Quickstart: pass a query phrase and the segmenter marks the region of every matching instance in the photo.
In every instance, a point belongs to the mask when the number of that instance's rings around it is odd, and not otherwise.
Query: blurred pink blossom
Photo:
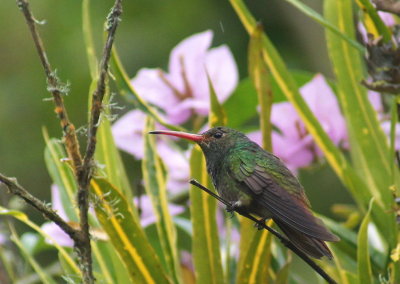
[[[135,89],[142,98],[160,108],[165,114],[165,118],[169,123],[176,124],[181,124],[185,122],[189,119],[193,112],[204,116],[208,114],[209,110],[209,86],[207,78],[207,71],[220,102],[224,102],[236,87],[238,80],[238,73],[235,61],[228,47],[225,45],[210,49],[213,33],[210,31],[205,31],[191,36],[180,43],[171,51],[169,63],[168,72],[158,69],[151,69],[145,68],[140,70],[136,76],[131,82]]]
[[[300,168],[310,165],[316,156],[322,156],[322,152],[314,142],[312,137],[307,131],[297,112],[289,102],[276,103],[272,105],[271,121],[274,126],[278,128],[280,132],[272,132],[272,138],[273,150],[275,154],[281,158],[291,170],[295,171]],[[347,134],[345,121],[341,113],[337,99],[322,75],[318,74],[309,82],[299,90],[310,109],[319,121],[324,130],[336,145],[340,145],[347,141]],[[249,137],[259,144],[261,143],[261,132],[254,132],[249,134]]]

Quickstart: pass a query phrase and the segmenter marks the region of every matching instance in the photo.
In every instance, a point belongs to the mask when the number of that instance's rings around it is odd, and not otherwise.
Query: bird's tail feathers
[[[327,246],[324,241],[311,237],[297,230],[293,229],[288,225],[283,222],[274,219],[274,221],[285,234],[289,239],[295,247],[296,246],[299,250],[312,257],[319,259],[324,256],[328,257],[330,259],[334,258],[331,252]]]

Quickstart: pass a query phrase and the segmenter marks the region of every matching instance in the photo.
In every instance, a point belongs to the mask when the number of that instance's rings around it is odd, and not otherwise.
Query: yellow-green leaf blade
[[[298,0],[284,0],[287,2],[291,4],[295,7],[300,11],[315,21],[323,26],[327,29],[334,33],[343,40],[356,49],[361,52],[365,51],[364,50],[363,46],[358,43],[357,41],[350,37],[349,37],[344,33],[333,23],[328,20],[305,4]]]
[[[190,190],[191,212],[191,217],[193,230],[192,247],[193,258],[197,283],[206,283],[215,284],[224,283],[224,279],[221,260],[220,247],[218,232],[216,221],[216,200],[211,196],[194,186],[191,186]],[[204,185],[209,185],[209,178],[206,171],[205,162],[202,152],[197,145],[192,151],[190,161],[191,173],[191,177],[197,180]]]
[[[268,276],[268,269],[270,265],[271,257],[271,235],[267,230],[260,231],[254,230],[254,223],[244,218],[241,223],[241,236],[240,257],[237,275],[237,284],[246,284],[266,283]],[[270,227],[272,224],[272,219],[267,223]]]
[[[159,260],[154,252],[136,218],[134,218],[133,213],[124,196],[107,181],[104,179],[94,179],[91,184],[91,191],[95,194],[97,201],[95,208],[96,215],[103,228],[107,233],[110,239],[126,267],[129,272],[132,283],[144,283],[149,284],[154,283],[171,283],[164,271]]]
[[[370,258],[368,240],[368,226],[373,205],[373,198],[370,203],[369,209],[362,222],[359,231],[357,239],[358,247],[357,251],[358,273],[358,284],[372,284],[373,277]]]
[[[66,161],[62,162],[68,157],[60,141],[54,139],[50,139],[44,130],[44,135],[46,143],[45,154],[44,152],[46,166],[54,184],[58,187],[62,205],[65,212],[70,221],[78,222],[78,215],[79,215],[77,207],[75,204],[75,194],[77,190],[77,186],[75,178],[73,172],[71,168]]]
[[[146,192],[151,199],[154,211],[157,218],[156,225],[159,238],[163,252],[163,258],[167,266],[167,270],[172,277],[175,283],[181,283],[181,271],[176,244],[176,230],[170,213],[168,209],[168,205],[165,176],[160,159],[156,152],[155,135],[148,135],[148,132],[154,129],[154,120],[148,117],[146,121],[146,126],[144,132],[144,156],[142,164],[143,178]]]
[[[250,35],[250,39],[248,57],[249,73],[257,93],[260,110],[260,126],[262,134],[262,145],[265,150],[272,152],[272,142],[271,138],[272,126],[270,119],[273,100],[273,95],[271,87],[270,76],[267,67],[263,61],[262,38],[262,25],[258,25]]]

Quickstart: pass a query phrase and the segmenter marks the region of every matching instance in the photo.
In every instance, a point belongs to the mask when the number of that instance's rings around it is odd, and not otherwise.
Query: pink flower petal
[[[204,66],[207,50],[211,45],[213,35],[212,31],[209,30],[204,32],[193,35],[179,43],[171,52],[169,66],[170,79],[173,83],[175,87],[183,93],[185,93],[185,89],[182,74],[182,66],[184,69],[185,74],[193,92],[205,93],[208,89],[207,80],[204,70]]]
[[[142,112],[138,110],[134,110],[127,113],[115,122],[112,127],[112,131],[114,138],[117,147],[131,154],[136,158],[139,159],[143,158],[143,138],[142,134],[144,127],[146,115]]]
[[[168,75],[159,69],[152,69],[144,68],[139,70],[138,74],[130,81],[132,85],[138,94],[145,100],[163,109],[165,109],[170,106],[178,102],[178,100],[174,93],[173,89],[165,82],[160,78],[163,76],[168,79]]]
[[[322,75],[318,74],[309,82],[302,87],[300,91],[311,110],[320,122],[324,129],[335,144],[338,144],[347,138],[347,130],[345,121],[343,117],[336,97]]]
[[[52,184],[51,186],[52,204],[52,209],[56,211],[60,217],[66,220],[68,219],[62,204],[61,198],[58,186],[56,184]],[[70,205],[73,206],[73,204]]]
[[[206,68],[209,75],[218,98],[219,102],[223,103],[235,89],[238,81],[238,72],[236,64],[232,54],[228,47],[225,45],[216,48],[210,49],[207,54],[206,61]],[[204,98],[208,100],[209,96],[209,90],[206,94],[206,98]]]
[[[44,223],[41,227],[41,229],[55,240],[61,246],[69,247],[73,247],[74,243],[72,239],[61,229],[54,223],[50,222],[46,222],[48,223]],[[53,244],[52,240],[46,239],[46,243],[51,244]]]

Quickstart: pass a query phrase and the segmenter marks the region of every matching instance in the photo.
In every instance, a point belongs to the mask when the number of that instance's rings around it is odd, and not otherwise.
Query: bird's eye
[[[216,132],[213,136],[213,137],[218,139],[222,137],[223,135],[223,133],[221,132]]]

